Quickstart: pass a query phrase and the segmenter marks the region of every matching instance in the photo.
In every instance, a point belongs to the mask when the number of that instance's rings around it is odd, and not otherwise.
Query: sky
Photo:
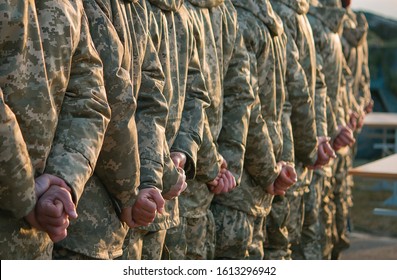
[[[351,0],[351,6],[353,10],[361,10],[368,11],[397,20],[397,0]]]

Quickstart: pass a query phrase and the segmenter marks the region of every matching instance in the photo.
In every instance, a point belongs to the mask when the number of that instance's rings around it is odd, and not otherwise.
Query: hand
[[[276,179],[274,183],[273,188],[274,194],[279,195],[285,195],[285,192],[293,185],[297,182],[297,175],[294,166],[289,165],[282,161],[277,164],[281,166],[281,171],[279,175]]]
[[[177,183],[173,186],[170,189],[167,193],[163,194],[163,198],[167,200],[170,200],[178,196],[187,188],[186,177],[184,169],[183,169],[179,167],[176,169],[178,169],[179,177]]]
[[[356,112],[351,112],[349,115],[349,121],[348,126],[352,131],[356,130],[358,123],[358,121],[360,117],[358,113]]]
[[[187,159],[185,154],[181,152],[172,152],[171,151],[170,156],[174,164],[177,168],[181,168],[184,169]]]
[[[374,104],[374,100],[371,99],[371,101],[366,106],[364,109],[365,113],[368,114],[372,112],[373,110]]]
[[[60,187],[62,187],[66,189],[70,192],[71,190],[63,180],[53,175],[49,174],[42,174],[42,175],[36,178],[35,181],[35,189],[36,197],[38,198],[47,191],[50,186],[52,185],[56,185]]]
[[[49,189],[41,196],[37,203],[35,208],[36,216],[37,221],[42,229],[47,232],[49,236],[53,242],[57,242],[63,239],[67,236],[67,228],[69,225],[69,217],[76,220],[77,216],[76,208],[73,202],[72,197],[69,191],[62,187],[55,185],[51,185]]]
[[[335,151],[337,151],[341,148],[345,147],[346,146],[350,146],[355,143],[355,141],[352,130],[346,126],[340,128],[340,131],[336,138],[335,138],[332,146]]]
[[[208,186],[212,186],[214,187],[218,185],[219,180],[222,176],[222,175],[227,169],[227,163],[223,156],[219,154],[219,156],[218,154],[221,163],[220,170],[215,179],[207,183]]]
[[[227,193],[234,189],[236,186],[236,181],[233,175],[230,171],[226,169],[222,169],[221,173],[220,171],[220,176],[218,180],[218,184],[216,185],[207,184],[208,187],[211,192],[215,194]]]
[[[153,187],[154,188],[149,188],[143,189],[139,191],[138,196],[132,208],[132,217],[131,222],[127,223],[131,228],[139,226],[147,226],[152,223],[155,217],[157,212],[162,213],[164,212],[164,208],[165,202],[159,190]]]
[[[307,168],[312,169],[316,169],[327,164],[330,160],[331,158],[335,158],[337,157],[334,151],[329,143],[330,139],[329,137],[325,137],[321,136],[319,137],[318,138],[318,154],[316,162],[314,166],[310,166]]]

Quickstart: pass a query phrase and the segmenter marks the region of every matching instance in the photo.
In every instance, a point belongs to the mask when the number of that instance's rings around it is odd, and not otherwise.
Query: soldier
[[[347,14],[341,39],[343,48],[344,57],[346,61],[346,67],[348,71],[344,71],[344,75],[346,95],[345,102],[346,121],[354,132],[356,138],[361,128],[366,113],[365,109],[369,104],[368,98],[361,93],[365,87],[364,83],[365,77],[364,50],[368,26],[364,17],[353,12],[350,7],[350,1],[341,1],[342,5],[346,10]],[[351,189],[353,186],[353,180],[347,173],[348,169],[352,167],[356,146],[356,144],[343,155],[343,159],[340,160],[335,178],[335,185],[333,193],[336,210],[335,215],[336,231],[337,235],[334,239],[335,244],[332,253],[331,259],[338,259],[341,252],[350,246],[350,242],[348,236],[348,230],[349,208],[353,206],[351,196]]]
[[[1,11],[7,11],[11,21],[7,23],[10,28],[0,29],[8,36],[2,37],[2,44],[13,42],[13,49],[18,56],[1,63],[2,81],[12,86],[2,85],[4,100],[16,117],[32,164],[32,173],[36,178],[37,189],[44,188],[55,182],[40,198],[35,210],[38,223],[42,224],[49,218],[55,218],[63,224],[68,225],[68,216],[75,219],[78,215],[72,212],[64,213],[67,208],[65,204],[61,205],[55,202],[59,197],[58,191],[63,190],[73,204],[77,204],[85,183],[91,175],[96,162],[110,116],[110,112],[103,87],[102,66],[97,54],[92,47],[81,3],[69,7],[67,11],[51,3],[38,3],[37,12],[33,1],[20,1],[25,9],[17,10],[21,5],[9,6],[3,4]],[[52,244],[46,234],[38,232],[26,224],[22,219],[16,220],[8,214],[2,214],[2,229],[7,233],[8,244],[1,244],[6,248],[2,252],[12,254],[12,258],[24,258],[28,259],[41,258],[51,259]],[[62,24],[56,25],[64,28],[61,33],[57,28],[46,29],[46,25],[56,18]],[[48,177],[38,177],[42,174],[50,174],[60,179],[56,181]],[[52,240],[57,241],[65,237],[66,230]],[[21,22],[26,24],[26,30],[19,27]],[[47,4],[55,9],[42,9]],[[68,19],[74,19],[73,29]],[[21,32],[29,31],[29,36]],[[67,186],[63,186],[62,181],[66,182]],[[20,64],[25,59],[26,63]],[[30,48],[23,46],[35,46]]]
[[[181,84],[175,83],[171,86],[181,87],[181,93],[187,92],[184,105],[187,111],[192,110],[196,111],[193,116],[188,114],[180,116],[184,125],[179,127],[178,135],[171,131],[166,131],[167,117],[164,121],[165,128],[163,135],[167,137],[166,133],[176,138],[170,139],[170,143],[174,142],[171,149],[175,152],[170,155],[166,138],[160,139],[162,147],[161,161],[165,166],[161,175],[161,180],[155,184],[163,190],[163,197],[169,200],[178,195],[184,189],[185,171],[188,176],[194,176],[195,168],[195,155],[200,143],[202,133],[200,125],[193,125],[196,121],[200,123],[202,116],[203,108],[208,105],[208,101],[199,68],[196,61],[189,65],[191,57],[183,59],[179,69],[172,69],[176,71],[181,70],[182,75]],[[154,258],[158,259],[162,252],[166,229],[179,223],[177,215],[178,208],[174,207],[175,200],[167,203],[166,208],[167,212],[157,218],[152,226],[136,229],[130,233],[128,249],[124,257],[137,259],[146,258]],[[157,24],[153,14],[146,7],[147,1],[141,1],[133,5],[137,10],[132,12],[135,30],[139,32],[136,52],[141,55],[145,54],[144,62],[153,64],[153,59],[148,59],[149,54],[156,54],[162,41],[159,41],[160,31],[154,32],[153,25]],[[187,50],[181,55],[192,55],[194,51],[191,39],[185,39],[182,44],[187,44]],[[147,146],[139,152],[146,156],[155,151],[153,147]],[[141,188],[143,178],[147,179],[151,168],[145,160],[144,172],[148,174],[143,177],[141,172]],[[147,33],[154,37],[149,36],[150,44],[146,44],[151,50],[146,49],[146,55],[144,41]],[[171,100],[164,96],[166,104],[170,106],[180,105]],[[191,88],[186,88],[186,84],[190,78],[194,80]],[[150,83],[145,84],[143,79],[141,88],[145,90]],[[146,130],[145,121],[141,121],[142,132]],[[176,111],[172,110],[173,116],[181,113],[180,108]],[[147,79],[148,74],[143,71],[141,77]],[[166,69],[166,75],[171,75],[170,69]],[[176,81],[181,77],[174,73]],[[142,135],[142,140],[150,135]],[[185,161],[182,153],[187,153]],[[179,62],[173,62],[174,68]],[[178,120],[169,120],[173,130],[171,121],[180,121]],[[182,24],[186,27],[185,19]],[[193,121],[192,117],[199,117]],[[145,249],[141,248],[144,242]],[[139,83],[139,77],[135,82]],[[170,93],[168,88],[166,95]],[[146,144],[151,142],[142,141]],[[177,51],[179,47],[172,50]],[[166,28],[161,30],[165,32]]]
[[[90,25],[90,32],[96,47],[103,62],[105,85],[107,96],[112,112],[112,116],[94,174],[87,184],[78,208],[81,214],[78,220],[71,224],[68,238],[55,245],[54,257],[58,259],[84,259],[88,258],[99,259],[113,259],[122,256],[122,246],[128,229],[127,225],[133,227],[152,221],[158,204],[162,204],[162,198],[160,192],[153,188],[136,193],[139,182],[139,171],[138,140],[135,120],[136,98],[133,91],[133,57],[131,47],[131,40],[130,29],[126,20],[126,8],[129,4],[117,1],[84,1],[84,6]],[[156,106],[158,97],[154,94],[147,100]],[[143,213],[139,212],[141,207],[148,207],[149,211]],[[113,16],[109,18],[110,11]],[[95,231],[89,229],[95,227]]]
[[[290,207],[290,212],[287,224],[288,240],[292,255],[288,256],[294,259],[311,258],[318,259],[319,257],[305,252],[307,246],[319,246],[319,242],[315,242],[319,235],[318,214],[319,207],[318,190],[311,184],[312,174],[311,168],[318,168],[329,162],[330,158],[335,157],[335,153],[329,143],[326,129],[325,106],[315,106],[315,104],[325,104],[325,95],[315,95],[316,55],[312,30],[306,15],[309,9],[309,3],[305,0],[301,1],[291,0],[271,0],[274,9],[283,20],[285,33],[287,37],[286,49],[287,53],[286,82],[288,102],[292,108],[290,115],[293,131],[295,158],[295,163],[298,173],[298,182],[288,190],[287,195]],[[306,224],[310,231],[302,231]],[[300,245],[303,243],[315,243],[312,245]],[[313,220],[311,225],[309,221],[309,217]],[[317,141],[312,138],[317,136]],[[317,142],[318,147],[314,143]]]
[[[341,83],[343,60],[343,56],[341,43],[339,35],[342,29],[345,12],[341,7],[340,2],[335,0],[323,0],[321,1],[311,1],[311,6],[309,12],[309,18],[313,31],[316,46],[318,69],[322,70],[319,78],[324,77],[324,86],[326,86],[327,102],[327,114],[328,134],[331,138],[332,147],[336,151],[342,148],[353,144],[354,142],[352,131],[346,124],[344,117],[344,111],[341,107],[343,94],[341,91]],[[331,257],[332,245],[332,232],[334,229],[333,213],[335,209],[330,197],[332,198],[331,178],[335,169],[337,163],[333,162],[323,170],[321,175],[325,177],[322,201],[321,217],[322,235],[321,239],[322,249],[322,256],[325,260]]]
[[[175,259],[185,254],[184,249],[176,248],[172,249],[168,246],[164,246],[166,234],[169,230],[178,226],[180,222],[178,201],[178,197],[187,186],[185,179],[193,179],[196,172],[197,151],[201,144],[203,131],[203,124],[205,115],[204,108],[208,106],[210,101],[205,86],[202,74],[191,23],[187,12],[182,1],[146,0],[150,31],[156,49],[159,55],[166,79],[163,93],[169,105],[169,110],[165,133],[166,137],[165,150],[163,184],[163,196],[166,200],[166,207],[167,215],[158,215],[153,223],[144,229],[148,232],[143,236],[143,246],[142,259],[154,259],[158,260],[162,257],[168,259]],[[177,188],[178,173],[184,175],[182,189]]]
[[[281,161],[282,147],[281,113],[284,101],[283,77],[275,70],[278,66],[276,61],[281,58],[279,37],[283,32],[282,24],[279,18],[274,14],[269,1],[232,1],[237,11],[238,23],[249,55],[250,85],[254,93],[255,101],[251,110],[247,139],[247,144],[244,156],[244,166],[240,185],[229,193],[216,196],[213,201],[212,210],[216,213],[217,231],[217,237],[216,257],[222,259],[263,259],[264,228],[265,218],[269,213],[274,194],[285,195],[285,190],[294,183],[297,178],[293,167]],[[280,94],[276,97],[277,86]],[[277,165],[276,160],[280,161]]]

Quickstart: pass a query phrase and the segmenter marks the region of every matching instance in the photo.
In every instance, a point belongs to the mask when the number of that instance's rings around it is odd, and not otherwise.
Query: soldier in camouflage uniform
[[[177,65],[181,68],[172,69],[177,72],[181,70],[182,79],[177,74],[173,74],[174,81],[180,80],[181,84],[175,83],[171,86],[181,87],[180,92],[184,93],[185,89],[188,93],[184,105],[187,111],[195,111],[193,116],[188,114],[180,116],[184,125],[179,127],[178,135],[173,134],[177,132],[168,131],[169,135],[173,135],[175,138],[172,148],[175,153],[171,156],[169,153],[167,139],[163,139],[162,160],[164,167],[162,174],[161,181],[156,183],[163,191],[164,198],[170,200],[180,193],[184,186],[184,172],[181,167],[183,164],[178,161],[185,161],[184,156],[180,157],[181,153],[187,153],[185,166],[187,176],[194,176],[194,167],[196,150],[198,149],[202,132],[200,126],[196,124],[202,121],[203,107],[208,105],[209,101],[205,91],[203,80],[199,70],[198,61],[194,59],[194,50],[192,41],[185,37],[182,43],[187,44],[186,52],[182,52],[182,56],[191,56],[188,58],[184,57],[181,61],[181,65],[174,61],[173,66]],[[130,245],[124,257],[138,259],[143,258],[158,259],[161,254],[166,231],[166,229],[178,223],[178,209],[175,205],[175,200],[167,203],[166,208],[166,212],[162,216],[158,215],[153,225],[149,227],[141,228],[132,231],[126,242],[129,240]],[[150,53],[157,53],[156,49],[160,50],[159,44],[163,42],[158,39],[165,33],[154,32],[153,25],[157,24],[153,14],[147,10],[146,1],[141,1],[134,4],[136,10],[131,13],[133,16],[135,30],[139,32],[140,40],[136,51],[140,54],[144,54],[145,48],[144,41],[146,32],[149,32],[152,37],[149,38],[153,49],[150,45]],[[142,178],[142,161],[141,164],[141,187],[143,179],[149,180],[149,166],[146,162],[144,168],[146,175]],[[186,88],[186,84],[189,79],[193,79],[192,88]],[[166,105],[168,101],[170,106],[175,106],[180,104],[173,104],[174,100],[168,99],[166,95]],[[187,28],[185,19],[182,19],[183,31],[181,29],[181,35]],[[147,60],[148,51],[146,48],[146,54],[144,60],[153,64],[153,60]],[[142,152],[148,154],[152,148],[146,147]],[[171,117],[175,117],[175,113],[180,113],[180,110],[175,111],[173,108]],[[183,187],[175,192],[174,185],[182,186]],[[144,71],[141,77],[146,79],[148,73]],[[168,68],[165,75],[172,74]],[[161,31],[164,32],[167,28],[162,27]],[[144,132],[144,122],[141,123]],[[142,244],[146,242],[143,250]],[[177,51],[179,47],[172,50]],[[166,94],[170,93],[168,88]],[[138,101],[138,111],[139,109],[139,99]],[[197,117],[197,119],[192,119],[192,117]],[[178,122],[180,120],[170,120]],[[171,78],[167,75],[166,79]],[[173,129],[172,125],[168,128]],[[165,138],[167,136],[164,131]],[[167,44],[166,39],[164,43]],[[176,59],[179,57],[172,57]]]
[[[203,144],[198,153],[197,174],[196,180],[188,181],[189,188],[180,198],[182,225],[174,230],[174,236],[183,236],[182,240],[171,245],[173,247],[186,247],[185,259],[213,259],[215,247],[215,226],[214,217],[210,209],[210,204],[214,194],[226,192],[236,186],[236,179],[240,178],[244,153],[250,104],[254,101],[248,80],[247,57],[243,47],[241,37],[237,38],[237,28],[236,13],[230,1],[211,1],[189,1],[185,3],[193,22],[194,34],[197,44],[203,73],[211,102],[211,106],[206,109],[207,121],[204,128]],[[227,166],[228,161],[231,165]]]
[[[318,214],[319,207],[318,196],[319,191],[311,184],[312,172],[308,167],[314,167],[318,168],[327,163],[335,155],[330,145],[326,130],[325,105],[325,95],[315,96],[316,54],[312,30],[306,15],[309,9],[309,3],[305,0],[271,0],[274,9],[283,20],[285,33],[287,37],[286,47],[287,57],[286,84],[289,100],[286,101],[292,106],[291,118],[295,151],[295,160],[299,181],[286,193],[290,206],[290,213],[287,225],[288,239],[293,259],[311,258],[318,259],[309,252],[304,257],[303,247],[319,245],[316,239],[319,235]],[[317,137],[318,149],[316,146],[313,137]],[[304,220],[309,231],[303,231],[305,225]],[[276,211],[281,214],[282,209]],[[312,128],[315,120],[315,129]],[[281,245],[287,242],[281,241]],[[316,107],[315,104],[322,104]],[[305,243],[315,243],[309,245]],[[314,223],[312,226],[307,224]]]
[[[71,224],[68,238],[55,245],[54,255],[55,259],[84,259],[88,258],[99,259],[113,259],[121,256],[123,242],[127,233],[128,226],[142,225],[142,220],[148,219],[150,222],[154,217],[156,207],[152,207],[149,212],[139,216],[137,209],[150,203],[149,198],[158,203],[163,203],[160,193],[155,188],[140,192],[137,196],[137,189],[139,182],[139,164],[137,131],[135,121],[136,97],[133,91],[133,67],[132,44],[126,14],[126,8],[130,5],[119,1],[84,1],[84,7],[90,23],[90,30],[93,40],[103,62],[105,85],[108,99],[112,112],[112,118],[106,133],[104,142],[94,174],[88,182],[78,208],[81,214],[78,220]],[[162,98],[161,93],[147,95],[147,103],[155,107]],[[109,14],[113,15],[110,19]]]
[[[185,253],[179,250],[171,251],[168,246],[164,246],[166,232],[171,228],[177,227],[180,222],[179,214],[178,197],[186,186],[186,181],[183,188],[175,193],[174,189],[177,184],[178,172],[186,175],[186,179],[193,179],[196,172],[196,165],[197,151],[201,144],[203,132],[203,124],[205,115],[204,108],[209,106],[210,101],[205,86],[202,74],[191,23],[187,12],[181,0],[172,1],[156,0],[146,0],[150,31],[156,49],[159,55],[166,79],[163,93],[169,106],[169,110],[165,133],[166,137],[163,182],[163,196],[167,199],[166,204],[167,215],[158,215],[153,223],[144,229],[149,232],[143,237],[143,246],[142,259],[161,259],[163,246],[165,250],[163,258],[174,259]]]
[[[10,33],[5,41],[2,33],[2,45],[12,43],[13,54],[20,52],[24,55],[15,60],[9,58],[1,63],[2,88],[5,102],[16,116],[30,158],[33,176],[37,177],[36,183],[40,184],[40,174],[47,173],[62,179],[68,184],[64,187],[75,205],[78,202],[86,182],[91,175],[96,162],[110,116],[110,112],[103,85],[103,75],[101,62],[92,44],[87,28],[87,22],[82,9],[82,3],[78,2],[73,6],[69,6],[67,11],[49,1],[45,3],[37,3],[37,16],[34,1],[21,1],[21,5],[9,6],[2,4],[1,11],[7,13],[8,18],[16,21],[7,28],[3,28],[2,32]],[[8,239],[7,243],[2,244],[2,252],[9,254],[14,258],[51,258],[52,244],[46,234],[38,232],[21,219],[16,220],[8,213],[1,213],[3,241]],[[53,190],[62,187],[61,181],[52,186],[40,198],[35,210],[37,221],[41,223],[40,213],[52,214],[39,202],[45,198],[49,203],[56,195]],[[29,36],[20,32],[21,20],[27,28],[23,30],[29,32]],[[48,24],[54,25],[55,20],[59,21],[58,28],[47,28]],[[25,49],[22,43],[35,47]],[[7,79],[14,86],[7,86]],[[49,190],[53,193],[49,196],[45,197]],[[51,184],[51,178],[45,185]],[[17,10],[22,7],[27,9]]]
[[[366,113],[365,108],[369,103],[368,99],[361,95],[361,89],[366,88],[363,84],[363,70],[365,70],[364,61],[364,47],[368,26],[364,16],[355,14],[350,8],[350,1],[341,1],[344,8],[346,8],[347,16],[344,22],[343,36],[341,37],[344,56],[346,60],[346,67],[348,71],[344,71],[344,78],[346,81],[346,87],[345,110],[346,114],[345,118],[356,137],[360,130]],[[335,215],[336,231],[337,235],[334,239],[334,247],[332,253],[332,259],[338,259],[341,252],[349,247],[350,243],[348,236],[348,228],[349,208],[352,207],[351,189],[353,186],[353,179],[347,173],[348,169],[352,167],[353,159],[356,145],[348,150],[339,163],[337,173],[335,177],[335,186],[333,191],[335,207]]]
[[[328,134],[331,138],[332,145],[335,151],[354,143],[354,138],[351,130],[347,125],[345,119],[345,113],[343,108],[341,108],[343,95],[341,89],[343,58],[342,47],[339,35],[342,29],[345,12],[341,7],[340,2],[335,0],[324,0],[320,1],[311,1],[311,6],[309,12],[309,20],[312,26],[316,45],[317,61],[319,68],[324,76],[324,82],[326,87],[327,97],[327,114]],[[322,248],[322,258],[327,259],[331,258],[332,244],[332,232],[335,230],[334,217],[335,206],[332,201],[333,192],[331,184],[331,179],[334,175],[338,161],[335,161],[324,169],[322,175],[326,178],[324,182],[326,185],[323,190],[321,216],[320,221],[323,229],[321,238]]]
[[[285,194],[285,190],[295,182],[296,175],[293,167],[281,162],[277,164],[276,159],[280,161],[282,152],[282,136],[281,121],[285,97],[284,92],[282,70],[283,65],[279,64],[278,60],[283,56],[280,37],[283,33],[281,20],[274,14],[269,1],[232,1],[238,13],[238,22],[249,56],[250,84],[254,92],[255,101],[251,110],[243,170],[240,185],[229,193],[218,195],[213,199],[212,210],[216,213],[217,231],[217,238],[216,257],[220,259],[263,259],[264,228],[265,218],[269,213],[274,194]]]

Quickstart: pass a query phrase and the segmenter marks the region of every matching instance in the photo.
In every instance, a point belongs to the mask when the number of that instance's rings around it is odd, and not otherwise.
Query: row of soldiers
[[[369,89],[368,52],[366,41],[368,25],[363,15],[353,13],[347,0],[8,0],[0,2],[0,187],[1,259],[323,259],[338,258],[340,252],[348,247],[347,220],[351,202],[352,179],[346,176],[355,152],[355,139],[365,116],[373,107]]]

